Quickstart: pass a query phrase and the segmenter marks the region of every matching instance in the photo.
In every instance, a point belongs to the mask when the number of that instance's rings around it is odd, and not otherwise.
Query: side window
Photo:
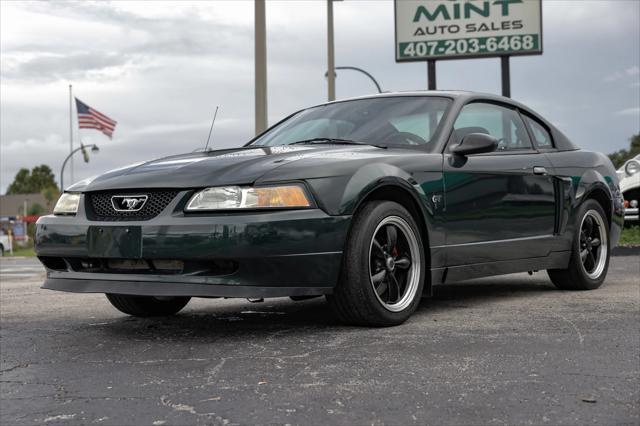
[[[532,145],[527,133],[525,125],[517,111],[508,108],[493,104],[477,102],[469,104],[464,107],[457,118],[454,127],[454,134],[458,144],[467,134],[474,133],[483,133],[488,134],[499,140],[498,150],[502,151],[509,150],[515,150],[532,149]]]
[[[535,140],[538,147],[542,149],[549,149],[553,148],[553,142],[550,134],[545,127],[544,127],[537,121],[527,116],[524,116],[526,121],[530,128],[532,132],[533,137]]]

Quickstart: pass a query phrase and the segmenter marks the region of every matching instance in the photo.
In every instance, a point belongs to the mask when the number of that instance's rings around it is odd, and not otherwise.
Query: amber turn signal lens
[[[298,207],[309,207],[310,205],[302,188],[295,186],[283,186],[281,187],[254,188],[253,190],[258,197],[257,204],[257,208]]]

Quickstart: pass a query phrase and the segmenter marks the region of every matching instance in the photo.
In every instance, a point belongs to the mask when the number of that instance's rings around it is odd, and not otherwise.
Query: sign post
[[[509,62],[511,56],[542,54],[542,0],[395,0],[395,48],[396,62],[428,61],[429,89],[434,90],[436,86],[435,73],[435,60],[480,58],[485,57],[501,57],[502,91],[504,96],[510,96],[510,75]]]
[[[501,64],[502,86],[502,96],[511,97],[510,78],[510,60],[509,56],[505,55],[506,56],[501,56]]]
[[[436,61],[433,59],[429,59],[428,61],[427,59],[428,77],[428,90],[436,90]]]

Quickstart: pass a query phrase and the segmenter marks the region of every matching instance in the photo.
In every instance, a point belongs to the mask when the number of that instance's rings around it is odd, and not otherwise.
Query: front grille
[[[161,213],[177,195],[180,191],[170,190],[160,190],[146,191],[115,191],[95,192],[87,193],[85,197],[85,204],[87,207],[87,216],[90,220],[103,221],[123,221],[146,220],[152,219]],[[111,196],[124,195],[147,195],[148,199],[141,210],[133,212],[115,210],[111,201]]]

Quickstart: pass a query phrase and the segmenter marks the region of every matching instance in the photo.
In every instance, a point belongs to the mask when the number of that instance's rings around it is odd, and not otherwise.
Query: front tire
[[[578,211],[578,219],[570,261],[567,269],[548,270],[548,274],[555,286],[564,290],[589,290],[596,289],[601,286],[607,274],[610,258],[609,229],[606,216],[600,204],[592,198],[585,201]]]
[[[332,295],[327,296],[327,300],[339,319],[348,324],[370,326],[389,326],[398,325],[406,321],[420,303],[424,282],[426,266],[424,250],[419,229],[410,213],[402,205],[389,201],[367,202],[354,218],[344,253],[340,279]]]
[[[105,294],[108,300],[118,310],[126,314],[138,317],[168,316],[176,313],[186,306],[191,297],[164,297],[138,296],[115,294]]]

